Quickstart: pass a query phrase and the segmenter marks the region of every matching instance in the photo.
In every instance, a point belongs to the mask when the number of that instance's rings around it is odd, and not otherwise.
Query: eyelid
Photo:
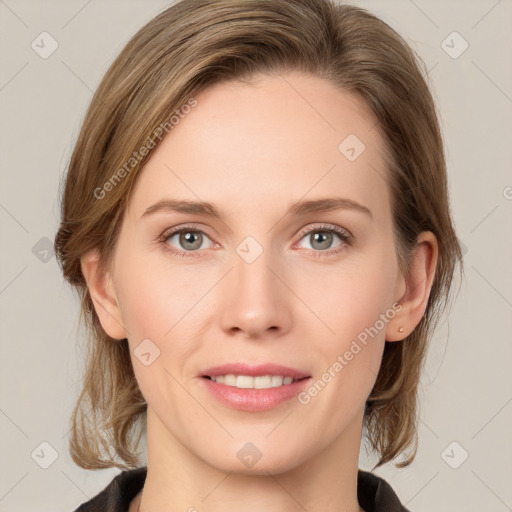
[[[208,230],[195,224],[185,224],[166,229],[158,238],[159,241],[163,243],[164,242],[171,237],[177,234],[187,231],[197,232],[201,233],[206,236],[211,240],[214,245],[219,245],[212,240],[212,236],[208,232]],[[197,251],[187,251],[191,253],[199,251]],[[178,249],[175,250],[178,251]]]
[[[345,228],[333,224],[321,223],[309,225],[301,230],[298,234],[298,242],[306,235],[312,232],[317,231],[326,231],[333,232],[339,235],[342,239],[348,243],[352,242],[354,237],[353,237],[352,233]],[[326,250],[322,252],[327,252]]]
[[[219,244],[213,241],[207,230],[194,223],[186,224],[166,229],[158,239],[161,243],[165,245],[167,250],[172,253],[186,257],[198,257],[205,250],[186,251],[175,248],[166,244],[167,239],[175,235],[188,230],[201,233],[205,235],[211,240],[214,245],[218,246]],[[346,229],[333,224],[319,223],[315,223],[302,228],[297,235],[297,240],[293,243],[293,247],[307,235],[316,231],[325,231],[337,234],[344,245],[352,245],[354,236]],[[324,251],[318,251],[312,250],[316,255],[337,253],[339,249],[334,249],[328,249]]]

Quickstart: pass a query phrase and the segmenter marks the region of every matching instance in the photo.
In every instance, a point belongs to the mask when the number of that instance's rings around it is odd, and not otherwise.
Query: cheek
[[[207,281],[202,284],[200,278],[197,273],[183,266],[170,263],[162,255],[157,259],[141,254],[119,264],[117,268],[116,279],[119,284],[119,298],[124,324],[135,343],[138,339],[155,338],[155,342],[163,342],[167,339],[172,337],[174,331],[179,330],[184,325],[181,321],[194,306],[200,301],[206,290]]]
[[[338,340],[342,343],[355,337],[363,330],[375,324],[381,314],[385,313],[392,303],[395,275],[395,267],[388,257],[376,255],[361,256],[342,263],[338,266],[331,266],[320,271],[315,270],[315,278],[313,283],[310,277],[310,273],[306,272],[299,279],[297,286],[299,296],[304,297],[304,303],[317,317],[318,329],[325,337]]]
[[[307,411],[315,417],[328,418],[324,423],[326,436],[337,436],[346,427],[357,411],[361,411],[375,383],[379,370],[384,347],[386,322],[382,320],[387,310],[390,295],[387,291],[391,285],[389,275],[367,267],[365,273],[350,272],[330,281],[328,294],[316,294],[319,315],[330,330],[322,328],[323,336],[312,337],[315,341],[315,377],[311,385],[300,398]]]
[[[211,271],[200,272],[184,265],[173,265],[166,261],[163,257],[156,261],[143,255],[137,257],[133,250],[131,260],[120,261],[116,268],[117,290],[125,327],[127,331],[134,371],[141,390],[149,403],[151,396],[162,397],[179,391],[178,387],[172,386],[173,376],[180,381],[192,371],[191,364],[204,338],[205,320],[210,313],[207,309],[208,302],[204,297],[211,285]]]
[[[313,337],[316,341],[316,353],[321,355],[321,366],[317,367],[317,376],[323,382],[329,382],[326,402],[336,403],[341,396],[354,406],[370,393],[378,373],[384,347],[386,327],[388,322],[395,316],[395,310],[391,309],[394,281],[396,271],[393,258],[388,258],[383,252],[356,259],[351,263],[317,276],[315,280],[316,285],[307,295],[310,307],[317,313],[322,323],[312,317],[322,335]]]

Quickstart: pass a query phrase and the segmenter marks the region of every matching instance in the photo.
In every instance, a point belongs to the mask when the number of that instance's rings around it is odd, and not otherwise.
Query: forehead
[[[215,84],[195,96],[197,103],[164,138],[153,152],[137,180],[130,207],[132,213],[139,218],[150,203],[168,197],[208,201],[221,205],[223,211],[235,215],[241,207],[256,214],[261,210],[261,198],[285,208],[288,203],[306,196],[344,195],[363,204],[374,203],[387,194],[384,177],[383,143],[375,120],[364,103],[358,96],[339,89],[329,82],[314,76],[294,72],[280,75],[258,76],[251,83],[227,82]]]

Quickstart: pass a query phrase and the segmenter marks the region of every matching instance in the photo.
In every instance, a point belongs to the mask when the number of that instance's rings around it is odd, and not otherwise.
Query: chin
[[[287,450],[282,452],[269,447],[258,449],[256,443],[237,443],[233,456],[219,458],[207,459],[206,462],[217,469],[224,472],[228,472],[250,476],[258,475],[265,476],[269,474],[279,474],[287,472],[294,469],[301,464],[297,451],[289,445]]]

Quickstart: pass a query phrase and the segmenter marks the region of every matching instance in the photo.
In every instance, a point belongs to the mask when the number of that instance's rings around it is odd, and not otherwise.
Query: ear
[[[122,320],[121,312],[113,285],[110,272],[101,272],[99,266],[99,254],[96,248],[85,253],[81,258],[81,267],[82,273],[86,281],[97,315],[104,330],[111,338],[119,340],[127,338],[127,333],[124,327]]]
[[[390,342],[402,340],[408,336],[420,322],[425,312],[434,278],[438,257],[438,243],[434,234],[428,230],[418,236],[417,244],[411,255],[410,269],[407,275],[402,277],[405,285],[405,291],[401,297],[396,300],[403,306],[393,319],[387,324],[385,340]],[[398,329],[403,328],[403,333]]]

